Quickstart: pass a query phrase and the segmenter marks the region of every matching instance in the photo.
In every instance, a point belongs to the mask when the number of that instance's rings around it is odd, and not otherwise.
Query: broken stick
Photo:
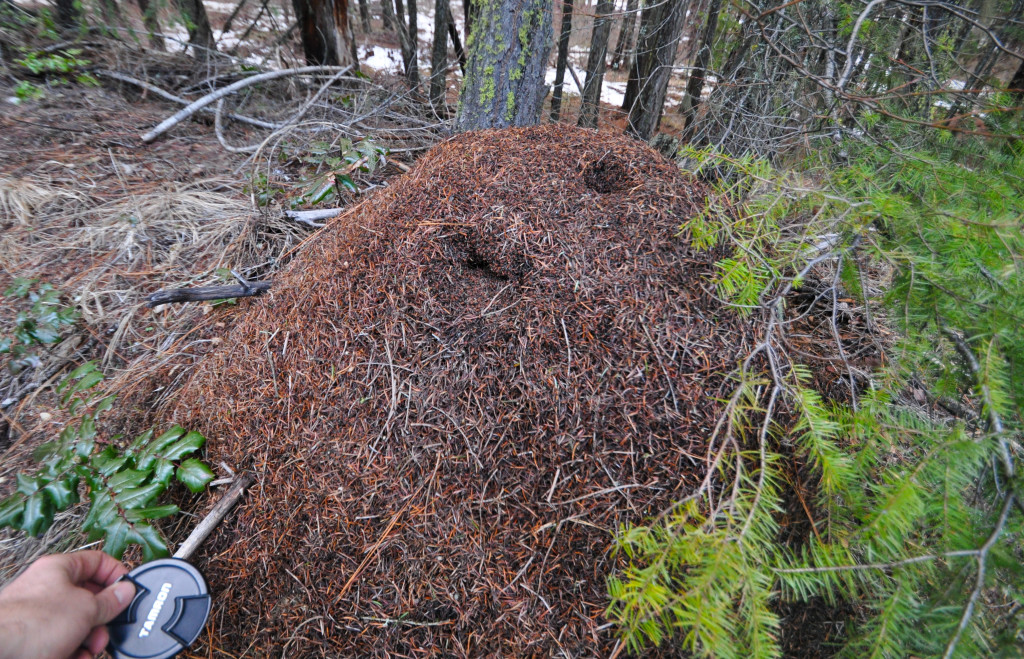
[[[252,484],[252,477],[247,474],[238,476],[229,490],[217,503],[210,512],[195,528],[174,554],[175,558],[187,560],[197,548],[223,519],[244,493],[247,487]]]
[[[160,290],[147,297],[147,303],[150,308],[162,304],[181,303],[195,301],[215,300],[259,295],[271,287],[272,281],[263,281],[261,282],[249,282],[244,285],[229,285],[171,289]]]

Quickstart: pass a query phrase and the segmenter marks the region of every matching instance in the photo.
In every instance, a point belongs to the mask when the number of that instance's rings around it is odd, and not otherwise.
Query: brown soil
[[[316,235],[277,279],[269,296],[241,303],[244,318],[195,372],[168,416],[208,435],[210,459],[254,471],[258,484],[205,545],[199,562],[215,592],[212,630],[197,657],[214,650],[236,656],[607,656],[616,644],[604,615],[612,536],[620,524],[643,521],[692,489],[704,475],[704,445],[731,385],[723,378],[753,341],[755,331],[704,291],[717,254],[695,252],[679,234],[680,223],[704,205],[708,191],[645,145],[628,138],[558,125],[460,135],[431,150],[408,175],[356,206]]]

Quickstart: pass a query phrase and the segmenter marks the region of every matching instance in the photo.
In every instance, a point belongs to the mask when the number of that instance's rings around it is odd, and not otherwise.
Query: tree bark
[[[149,0],[135,0],[142,16],[143,23],[148,33],[148,39],[152,49],[163,52],[167,49],[162,34],[162,28],[156,14],[156,7],[150,5]]]
[[[446,88],[448,28],[450,22],[449,11],[449,0],[435,0],[434,31],[432,49],[431,72],[429,91],[429,98],[432,106],[436,112],[443,112]]]
[[[543,100],[546,95],[545,76],[552,35],[552,9],[549,0],[480,0],[478,15],[468,41],[468,58],[466,74],[460,97],[456,128],[461,131],[538,124]]]
[[[464,32],[465,40],[468,46],[472,26],[473,26],[475,19],[479,12],[478,0],[463,0],[464,24]]]
[[[581,127],[596,128],[599,114],[600,98],[606,64],[606,59],[611,20],[608,16],[614,9],[614,0],[599,0],[597,5],[590,49],[586,68],[587,72],[578,124]]]
[[[1014,75],[1008,83],[1008,89],[1015,105],[1021,105],[1024,101],[1024,60],[1022,60],[1019,65]]]
[[[201,0],[175,0],[176,4],[184,19],[189,33],[189,42],[193,47],[193,55],[200,59],[207,59],[209,55],[216,51],[216,44],[206,10]]]
[[[683,134],[681,138],[684,143],[689,142],[693,135],[695,126],[695,120],[705,81],[707,68],[711,62],[712,46],[721,7],[721,0],[711,0],[705,25],[701,38],[693,69],[690,74],[683,100],[680,106],[680,112],[685,116]]]
[[[417,10],[416,0],[406,0],[406,5],[408,12],[408,32],[411,45],[411,50],[412,56],[410,64],[412,68],[407,68],[407,74],[409,78],[409,82],[415,87],[419,84],[418,59],[418,47]]]
[[[563,0],[560,32],[558,44],[558,51],[556,69],[556,74],[553,87],[551,106],[551,120],[557,122],[560,117],[562,94],[568,55],[569,41],[571,35],[573,6],[573,0]]]
[[[364,34],[368,34],[371,33],[371,23],[368,4],[368,0],[358,0],[358,9],[360,17],[361,25]]]
[[[395,0],[396,14],[396,31],[399,37],[404,70],[408,81],[413,85],[417,85],[419,81],[418,74],[418,67],[414,43],[410,38],[406,23],[406,15],[404,3],[400,0]]]
[[[57,14],[57,23],[64,29],[72,29],[78,26],[81,19],[80,11],[73,0],[56,0]]]
[[[351,28],[348,18],[348,0],[293,0],[293,6],[298,22],[305,60],[311,65],[342,66],[355,66],[357,62]]]
[[[627,0],[626,14],[623,18],[622,25],[617,41],[612,60],[610,65],[612,69],[618,70],[623,63],[628,63],[633,45],[633,35],[635,31],[637,8],[637,0]]]
[[[393,0],[381,0],[381,13],[384,29],[393,31],[396,30],[395,6]]]
[[[624,106],[630,110],[626,132],[643,140],[649,140],[659,124],[676,52],[689,0],[665,0],[648,8],[641,18],[641,29],[637,49],[637,56],[627,86],[626,100],[632,102]]]
[[[465,74],[466,66],[466,56],[457,28],[454,18],[449,5],[448,20],[448,32],[451,39],[456,56],[459,62],[460,68],[463,75]]]

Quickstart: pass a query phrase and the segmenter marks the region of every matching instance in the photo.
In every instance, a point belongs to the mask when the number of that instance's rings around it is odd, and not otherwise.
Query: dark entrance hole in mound
[[[627,167],[612,156],[606,156],[595,162],[588,163],[584,168],[582,174],[586,187],[602,194],[624,191],[632,185]]]

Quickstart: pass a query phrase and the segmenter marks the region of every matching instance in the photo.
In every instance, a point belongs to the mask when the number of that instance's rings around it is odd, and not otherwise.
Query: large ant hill
[[[606,578],[616,566],[610,548],[619,525],[642,522],[693,490],[705,476],[704,449],[732,386],[725,377],[756,338],[754,329],[715,299],[708,281],[717,254],[693,250],[679,226],[707,203],[708,190],[645,145],[629,138],[559,125],[462,134],[430,150],[408,174],[345,213],[308,241],[263,297],[241,303],[243,318],[194,374],[171,411],[174,419],[209,436],[210,459],[253,471],[257,481],[240,507],[216,530],[199,560],[215,595],[210,645],[236,656],[607,656],[616,642],[606,619]]]

